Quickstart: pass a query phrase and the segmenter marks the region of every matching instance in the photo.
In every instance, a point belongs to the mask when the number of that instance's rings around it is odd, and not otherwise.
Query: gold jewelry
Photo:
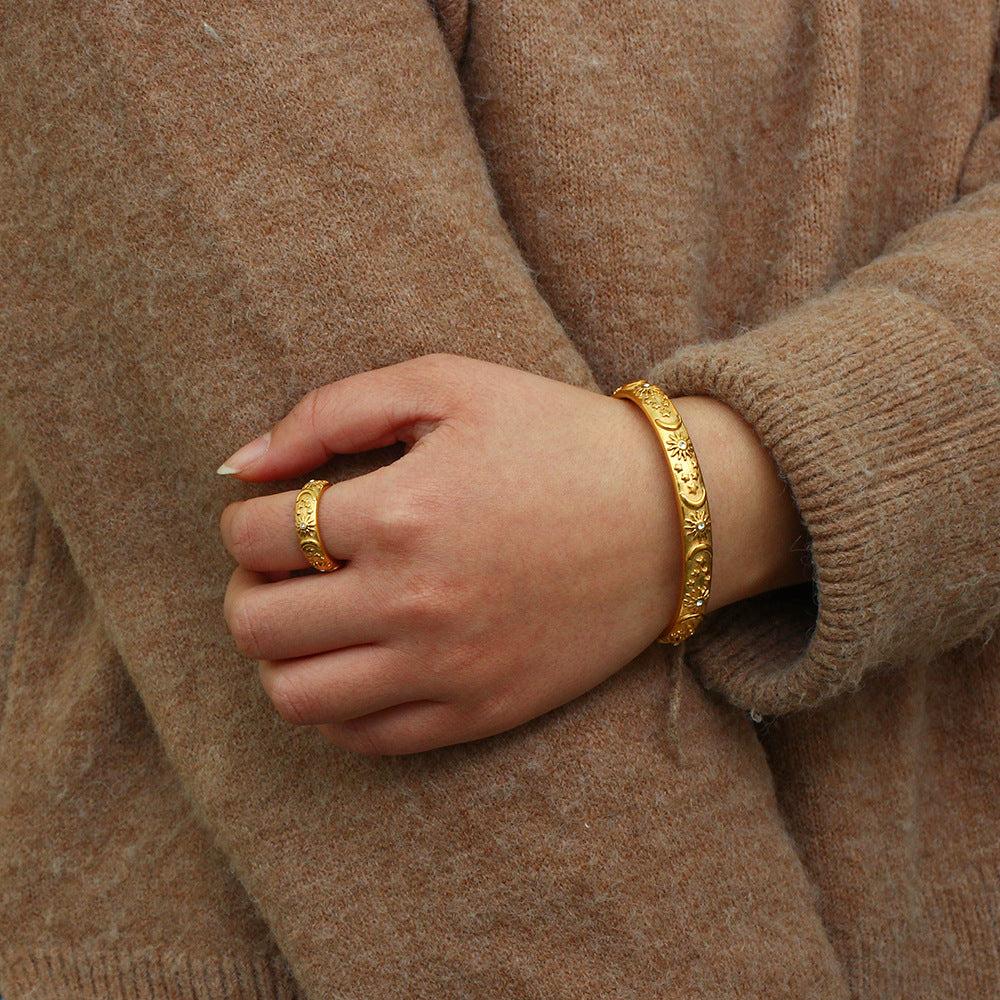
[[[636,381],[618,388],[612,395],[635,402],[656,430],[671,472],[678,505],[683,544],[683,568],[681,597],[672,622],[659,637],[660,642],[676,644],[690,637],[702,621],[709,600],[712,568],[712,545],[710,516],[705,486],[691,440],[679,414],[663,390],[645,381]]]
[[[341,568],[344,562],[330,558],[325,548],[318,527],[318,507],[320,496],[332,484],[325,480],[310,480],[298,493],[295,503],[295,528],[302,553],[313,568],[320,572],[330,572]]]

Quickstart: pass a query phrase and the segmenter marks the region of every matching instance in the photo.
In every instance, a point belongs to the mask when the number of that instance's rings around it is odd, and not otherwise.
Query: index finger
[[[401,441],[410,443],[445,416],[451,391],[468,359],[429,356],[366,372],[312,390],[267,433],[239,450],[218,469],[219,473],[235,475],[249,481],[265,481],[293,477],[319,467],[334,455],[355,453],[389,446]]]

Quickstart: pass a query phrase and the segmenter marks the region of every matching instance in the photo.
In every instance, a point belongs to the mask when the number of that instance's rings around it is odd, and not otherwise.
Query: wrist
[[[685,424],[700,465],[711,510],[713,541],[713,566],[711,594],[707,608],[708,612],[760,593],[809,579],[808,536],[787,484],[781,479],[776,465],[752,427],[723,402],[703,395],[671,399]]]

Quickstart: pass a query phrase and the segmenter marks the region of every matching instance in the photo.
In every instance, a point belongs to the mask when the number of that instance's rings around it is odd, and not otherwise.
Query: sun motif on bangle
[[[709,540],[711,536],[711,522],[707,510],[702,509],[689,509],[685,512],[684,521],[684,529],[687,536],[697,540]]]
[[[683,434],[675,430],[665,430],[661,436],[662,444],[670,459],[674,461],[694,461],[694,452],[687,437]]]

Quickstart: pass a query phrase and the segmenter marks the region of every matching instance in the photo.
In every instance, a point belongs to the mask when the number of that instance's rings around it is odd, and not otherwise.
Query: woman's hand
[[[294,491],[230,505],[222,517],[222,539],[238,563],[224,602],[227,621],[240,649],[260,660],[260,680],[279,712],[291,723],[313,725],[340,747],[366,753],[408,753],[480,738],[509,729],[567,702],[605,680],[650,644],[671,620],[680,595],[680,539],[675,496],[659,441],[637,406],[516,370],[458,357],[432,356],[348,378],[309,393],[267,436],[242,449],[222,469],[254,482],[307,474],[334,456],[405,442],[406,456],[379,471],[331,486],[320,499],[318,522],[327,551],[347,564],[337,572],[288,577],[289,571],[306,568],[293,524]],[[798,519],[769,459],[750,428],[722,404],[702,396],[677,402],[698,452],[712,507],[717,572],[711,608],[743,596],[746,557],[756,590],[783,582],[779,563],[768,562],[767,534],[751,531],[745,522],[798,526]]]
[[[658,441],[636,406],[526,373],[464,358],[433,356],[348,378],[310,393],[273,429],[264,455],[238,469],[242,479],[261,481],[308,473],[332,456],[406,442],[409,451],[393,465],[326,489],[319,504],[319,529],[329,554],[347,562],[339,572],[273,579],[304,566],[293,523],[294,492],[231,504],[222,517],[223,542],[239,563],[224,602],[227,621],[241,650],[260,659],[260,679],[281,715],[293,723],[317,725],[336,745],[370,754],[412,752],[500,733],[566,702],[608,678],[657,638],[678,603],[679,557],[675,502]]]

